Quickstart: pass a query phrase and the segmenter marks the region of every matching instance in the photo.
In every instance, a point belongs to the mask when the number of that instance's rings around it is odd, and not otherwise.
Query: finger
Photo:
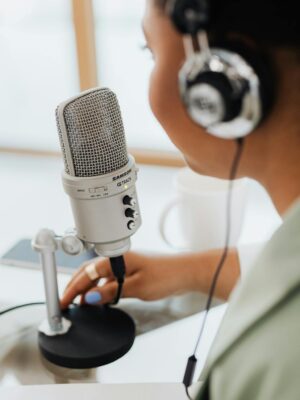
[[[66,288],[61,301],[61,308],[64,309],[68,307],[71,303],[78,295],[83,293],[89,290],[96,285],[101,277],[107,277],[111,278],[113,276],[108,260],[102,260],[96,264],[96,269],[100,278],[95,281],[91,281],[90,277],[86,274],[85,269],[86,265],[82,267],[78,274],[74,277]]]
[[[86,304],[84,298],[85,298],[85,294],[88,292],[84,292],[86,293],[81,294],[79,304],[82,305]]]
[[[97,281],[98,282],[94,286],[102,287],[108,283],[110,282],[114,282],[115,280],[115,278],[102,278]],[[80,298],[79,304],[81,305],[85,304],[85,299],[84,301],[85,294],[92,288],[88,288],[85,292],[81,293]]]
[[[75,280],[84,273],[86,267],[93,261],[96,265],[96,269],[100,277],[105,277],[110,280],[113,280],[114,278],[109,259],[107,259],[99,257],[85,262],[82,265],[73,275],[71,279],[67,285],[65,290],[69,288],[74,282],[74,280]],[[131,260],[132,255],[131,253],[127,253],[124,258],[125,258],[126,276],[129,276],[133,274],[136,270],[136,268]]]
[[[86,263],[80,269],[75,275],[67,287],[63,295],[61,302],[61,308],[64,309],[68,307],[75,298],[79,295],[87,292],[98,283],[99,280],[95,281],[91,281],[85,272]],[[104,278],[110,280],[114,278],[109,259],[100,259],[96,264],[96,269],[99,275],[99,279]],[[128,264],[129,268],[127,268],[127,278],[125,282],[124,289],[125,294],[126,292],[126,287],[130,287],[131,278],[135,277],[134,273],[135,269],[130,261],[130,253],[126,257]],[[116,283],[114,282],[111,284],[114,286],[108,288],[104,290],[105,294],[104,298],[105,300],[101,300],[97,301],[105,303],[112,301],[115,297],[110,294],[109,290],[116,292],[117,288],[115,287]],[[111,298],[111,300],[106,300],[106,298]],[[131,277],[130,274],[134,274]]]
[[[66,289],[60,302],[60,303],[62,309],[66,309],[73,301],[78,295],[89,290],[96,285],[96,282],[94,282],[90,280],[87,281],[89,282],[82,282],[82,279],[81,281],[79,276],[77,280],[73,281],[71,285]]]
[[[78,276],[84,271],[87,266],[93,262],[97,265],[97,264],[103,260],[103,259],[99,257],[99,258],[92,259],[85,262],[78,268],[72,276],[71,279],[67,285],[66,288],[67,289]]]
[[[86,293],[84,297],[84,303],[92,305],[106,304],[111,302],[115,299],[117,292],[118,288],[118,284],[115,280],[111,282],[107,283],[103,286],[94,288]],[[135,293],[137,293],[137,280],[135,276],[132,276],[125,280],[123,288],[121,298],[131,297],[136,297]]]

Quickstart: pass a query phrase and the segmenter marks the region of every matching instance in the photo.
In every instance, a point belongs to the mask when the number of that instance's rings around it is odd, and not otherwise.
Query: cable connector
[[[184,376],[183,381],[184,386],[187,387],[191,386],[194,376],[195,370],[197,363],[197,358],[194,356],[196,355],[193,355],[189,357],[187,363]]]

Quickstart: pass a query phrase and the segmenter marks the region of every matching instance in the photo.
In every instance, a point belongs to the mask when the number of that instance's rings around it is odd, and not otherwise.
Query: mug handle
[[[159,230],[161,237],[166,244],[170,247],[176,250],[185,250],[183,251],[190,250],[186,247],[182,246],[173,244],[171,240],[170,241],[166,233],[166,225],[167,219],[171,211],[179,204],[180,200],[177,198],[175,198],[166,205],[163,210],[160,217],[159,224]]]

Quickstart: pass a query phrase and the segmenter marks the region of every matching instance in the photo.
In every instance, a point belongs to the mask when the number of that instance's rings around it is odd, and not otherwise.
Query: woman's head
[[[299,89],[300,78],[299,67],[299,33],[292,0],[286,2],[249,0],[240,1],[228,0],[219,1],[212,0],[212,5],[217,7],[209,34],[211,43],[220,41],[224,42],[237,40],[252,48],[258,48],[272,59],[277,75],[275,84],[278,90],[274,107],[270,115],[246,140],[245,152],[240,169],[240,176],[250,176],[259,180],[272,192],[272,177],[283,161],[282,146],[289,145],[286,149],[290,162],[296,156],[288,153],[295,151],[295,144],[300,145],[300,132],[295,132],[295,118],[298,118],[296,100],[300,100]],[[233,142],[216,138],[210,135],[203,129],[190,120],[181,101],[178,89],[178,73],[185,59],[181,37],[175,30],[165,11],[167,0],[148,0],[144,21],[144,28],[147,41],[153,55],[155,64],[150,83],[150,101],[153,111],[170,138],[183,154],[188,164],[196,171],[204,174],[222,177],[227,177],[235,146]],[[285,172],[289,171],[289,165],[284,165]],[[291,3],[291,8],[287,7],[285,3]]]
[[[297,11],[298,7],[296,2],[292,0],[283,1],[279,0],[221,0],[203,0],[209,3],[212,17],[209,30],[211,35],[222,37],[232,33],[241,35],[261,44],[263,44],[267,47],[272,46],[276,47],[283,46],[290,47],[292,46],[299,47],[299,31]],[[174,0],[152,0],[152,4],[165,15],[168,3],[174,3]]]

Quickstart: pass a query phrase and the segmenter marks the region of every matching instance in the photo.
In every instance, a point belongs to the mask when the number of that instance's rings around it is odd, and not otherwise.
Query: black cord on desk
[[[32,303],[27,303],[11,307],[11,308],[6,309],[2,311],[0,311],[0,316],[18,309],[32,306],[41,305],[45,305],[45,302],[34,302]]]

